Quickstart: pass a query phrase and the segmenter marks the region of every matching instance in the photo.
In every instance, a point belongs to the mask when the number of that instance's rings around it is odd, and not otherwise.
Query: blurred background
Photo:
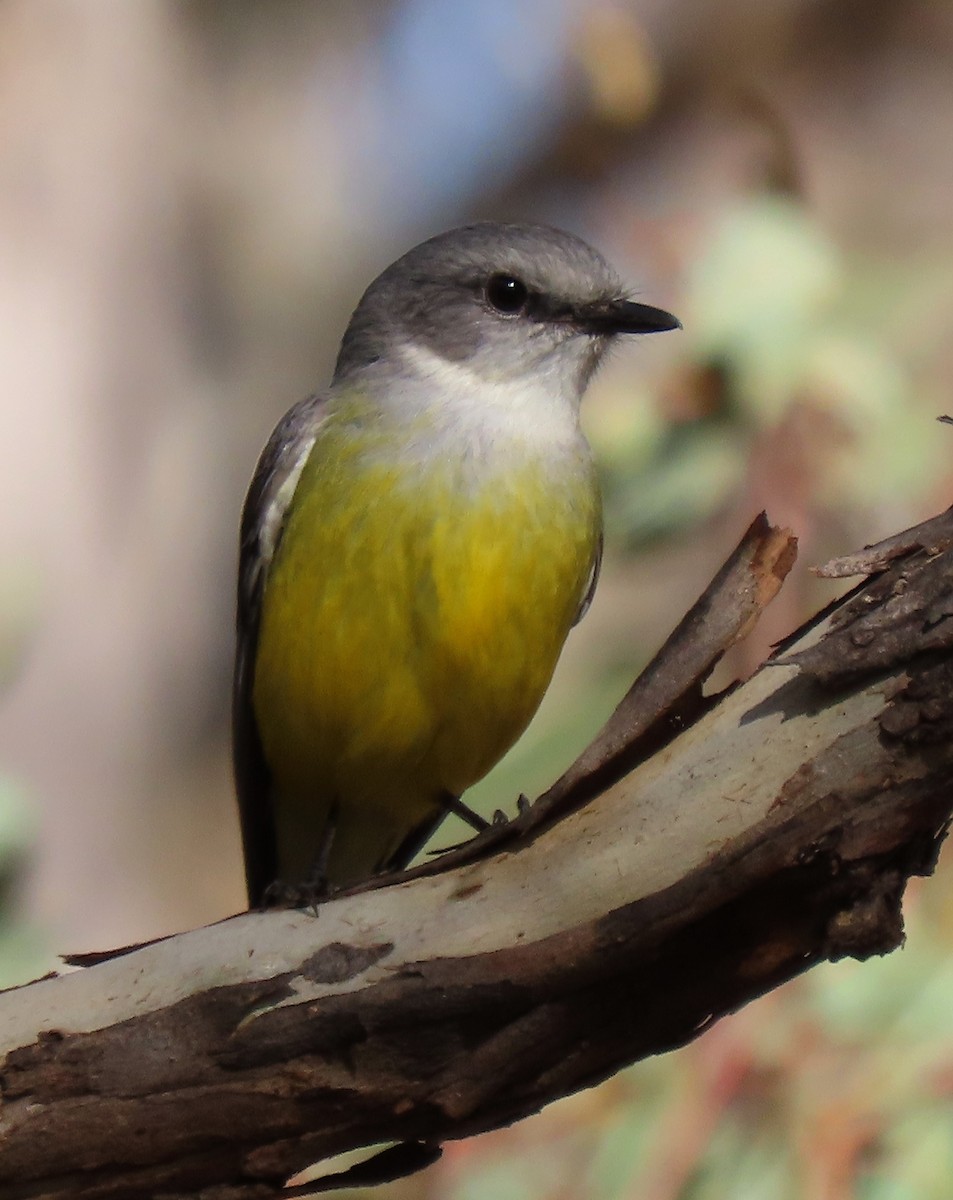
[[[245,901],[229,765],[228,720],[238,511],[259,450],[285,408],[327,381],[346,318],[373,275],[426,235],[477,218],[548,221],[596,243],[643,299],[676,311],[686,331],[623,347],[591,388],[585,419],[602,464],[609,534],[602,585],[530,733],[477,792],[487,811],[543,789],[581,749],[761,508],[800,536],[801,562],[761,628],[729,665],[739,675],[833,594],[807,568],[931,515],[951,502],[953,434],[934,421],[953,401],[953,7],[945,0],[699,0],[691,5],[649,0],[191,0],[7,0],[0,8],[0,348],[4,436],[0,441],[0,974],[5,984],[43,971],[54,953],[109,947],[213,921]],[[456,1145],[426,1174],[373,1195],[462,1199],[948,1198],[953,1188],[953,878],[948,854],[936,878],[907,896],[908,946],[884,961],[822,967],[717,1025],[689,1048],[636,1066],[512,1129]]]

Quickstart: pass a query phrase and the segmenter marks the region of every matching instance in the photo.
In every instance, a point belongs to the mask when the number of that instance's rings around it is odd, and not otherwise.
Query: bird
[[[482,222],[440,233],[405,253],[369,284],[346,327],[330,386],[293,406],[276,426],[257,464],[241,517],[233,710],[233,754],[250,906],[297,902],[407,865],[449,810],[469,814],[459,797],[497,762],[525,730],[550,682],[566,637],[590,604],[602,558],[601,499],[592,453],[578,421],[583,392],[611,346],[619,337],[681,328],[672,314],[633,299],[601,254],[575,235],[544,225]]]

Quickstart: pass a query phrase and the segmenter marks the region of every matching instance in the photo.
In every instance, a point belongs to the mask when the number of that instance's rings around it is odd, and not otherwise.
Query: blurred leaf
[[[657,1122],[657,1114],[646,1110],[644,1105],[633,1104],[619,1109],[614,1118],[602,1128],[589,1175],[591,1195],[610,1198],[627,1196],[632,1179],[637,1178],[646,1155],[646,1149]]]
[[[37,832],[37,826],[34,814],[28,805],[22,791],[10,779],[0,776],[0,870],[12,860],[22,858],[33,845]]]
[[[857,1194],[860,1200],[948,1200],[953,1186],[953,1109],[948,1103],[942,1107],[914,1106],[889,1130],[876,1163],[859,1178]]]
[[[785,1145],[760,1133],[757,1128],[730,1116],[719,1124],[690,1184],[680,1194],[677,1200],[762,1200],[767,1197],[777,1200],[797,1195],[794,1185],[796,1179]]]
[[[797,377],[807,339],[815,332],[842,279],[838,253],[798,204],[777,196],[761,196],[725,216],[693,269],[689,287],[686,324],[700,357],[731,363],[743,384],[742,397],[761,421],[777,419],[790,397],[792,379]]]
[[[672,534],[704,519],[725,503],[744,474],[745,456],[737,435],[726,422],[718,421],[700,421],[676,426],[659,438],[651,461],[625,481],[609,476],[606,485],[606,521],[609,534],[622,536],[632,545],[642,545]]]
[[[55,969],[58,959],[49,949],[40,930],[26,924],[0,922],[0,989],[17,986],[42,976],[49,971]]]
[[[42,591],[38,573],[22,563],[12,567],[9,563],[0,575],[0,688],[9,684],[15,676],[30,638],[37,627],[38,613]]]

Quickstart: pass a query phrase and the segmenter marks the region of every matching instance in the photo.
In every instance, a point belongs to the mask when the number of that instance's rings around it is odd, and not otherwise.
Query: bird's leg
[[[457,797],[446,792],[440,799],[445,813],[453,813],[470,825],[477,833],[481,833],[492,827],[500,827],[508,824],[510,820],[502,810],[496,810],[490,822],[472,810]],[[530,802],[525,795],[519,795],[517,802],[518,815],[529,810]],[[463,842],[429,851],[433,855],[439,855],[459,848],[467,843]]]
[[[322,829],[317,847],[305,885],[316,889],[321,888],[326,895],[328,889],[328,882],[327,873],[331,850],[333,845],[337,826],[338,806],[336,802],[330,806],[327,819]]]
[[[478,833],[484,831],[491,826],[498,827],[508,824],[510,819],[501,809],[495,810],[492,821],[488,821],[464,804],[460,798],[453,796],[448,793],[442,799],[445,811],[453,813],[465,821]],[[517,799],[517,815],[524,815],[531,807],[531,802],[523,793]]]
[[[452,813],[463,820],[478,833],[484,831],[490,827],[490,822],[475,812],[462,802],[460,798],[447,793],[442,798],[442,803],[446,812]],[[493,823],[497,823],[495,817]]]
[[[293,883],[280,879],[271,882],[263,893],[261,910],[277,908],[284,909],[310,909],[316,915],[318,901],[325,898],[330,893],[326,885],[322,886],[305,882]]]
[[[301,897],[300,907],[307,908],[316,916],[319,902],[329,897],[335,889],[330,883],[328,877],[328,865],[337,827],[338,807],[336,801],[330,807],[307,878],[300,887]]]
[[[306,879],[298,883],[276,880],[271,883],[264,893],[264,907],[307,909],[316,917],[319,903],[331,896],[334,890],[327,877],[327,870],[336,828],[337,806],[333,805],[321,833],[320,839]]]

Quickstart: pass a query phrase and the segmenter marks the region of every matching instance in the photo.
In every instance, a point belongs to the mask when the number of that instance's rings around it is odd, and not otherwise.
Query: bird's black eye
[[[525,284],[519,279],[513,276],[501,273],[492,275],[487,282],[485,291],[487,300],[491,306],[499,312],[505,314],[515,314],[520,312],[526,305],[529,293]]]

